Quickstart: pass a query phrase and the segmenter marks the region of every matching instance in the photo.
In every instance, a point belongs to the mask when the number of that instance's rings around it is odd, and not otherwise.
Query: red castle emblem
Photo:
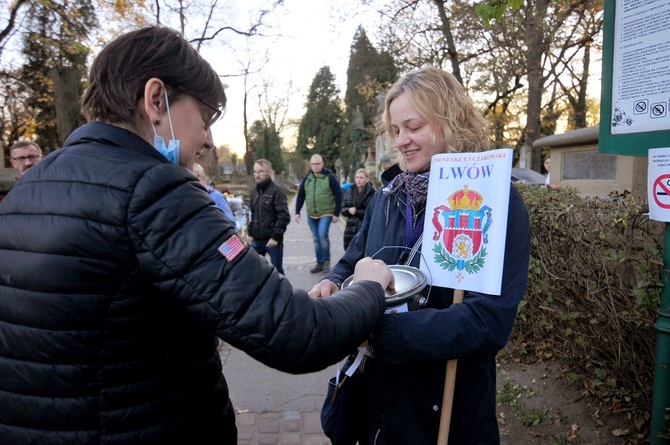
[[[484,258],[486,254],[484,244],[488,243],[487,232],[492,222],[492,210],[487,206],[482,207],[483,197],[477,191],[470,190],[466,184],[462,189],[452,194],[448,199],[448,205],[441,205],[435,208],[432,220],[435,231],[433,237],[433,241],[439,241],[441,236],[443,244],[438,242],[433,249],[435,260],[443,269],[451,271],[455,269],[462,270],[472,273],[479,271],[484,265]]]

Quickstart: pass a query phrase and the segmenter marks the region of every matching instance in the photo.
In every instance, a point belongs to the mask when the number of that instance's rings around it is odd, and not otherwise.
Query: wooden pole
[[[437,445],[447,445],[448,441],[449,433],[453,402],[457,365],[458,359],[452,359],[447,362],[446,368],[445,383],[443,395],[441,416],[438,437]],[[464,290],[454,290],[453,304],[457,304],[463,302]]]

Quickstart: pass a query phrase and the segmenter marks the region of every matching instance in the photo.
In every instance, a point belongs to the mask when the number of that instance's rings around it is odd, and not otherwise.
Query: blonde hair
[[[486,121],[482,115],[476,108],[464,88],[453,75],[443,70],[433,67],[424,67],[419,70],[405,75],[393,84],[386,95],[385,102],[384,118],[387,131],[389,154],[392,160],[400,165],[401,169],[406,170],[406,162],[395,144],[389,110],[392,100],[405,93],[417,111],[429,124],[434,131],[442,131],[445,143],[444,152],[476,152],[488,150],[489,146]],[[432,134],[432,140],[436,139],[438,135]]]
[[[360,168],[356,170],[354,174],[354,177],[359,173],[365,174],[364,175],[369,181],[369,174],[365,168]]]
[[[206,179],[206,175],[203,167],[198,163],[194,163],[192,170],[193,174],[201,181],[203,181]]]
[[[271,162],[266,159],[260,158],[262,159],[258,159],[253,163],[263,166],[264,168],[268,168],[268,170],[272,170],[272,166]]]

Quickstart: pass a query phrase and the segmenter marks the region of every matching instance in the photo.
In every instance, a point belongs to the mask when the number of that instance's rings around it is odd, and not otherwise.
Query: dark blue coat
[[[0,205],[0,442],[4,444],[96,445],[127,444],[236,444],[235,418],[217,349],[217,336],[269,366],[291,373],[317,371],[341,359],[367,337],[384,310],[383,291],[378,283],[363,282],[342,298],[309,298],[304,290],[295,289],[253,250],[245,249],[229,262],[217,249],[236,232],[234,226],[213,203],[202,184],[186,169],[170,164],[148,143],[130,131],[102,123],[90,123],[73,132],[63,148],[51,154],[24,175]]]
[[[379,445],[392,444],[433,444],[437,442],[447,359],[458,359],[456,384],[449,439],[449,445],[499,444],[499,435],[495,410],[496,376],[495,356],[508,340],[521,301],[526,289],[530,249],[530,228],[527,210],[517,190],[511,188],[501,297],[466,291],[463,303],[452,306],[453,289],[432,288],[427,308],[418,311],[384,316],[375,329],[369,342],[375,357],[366,359],[364,376],[368,380],[367,405],[369,442]],[[386,198],[382,190],[378,191],[367,210],[362,227],[337,265],[326,278],[339,284],[351,274],[357,261],[365,255],[383,259],[387,264],[400,264],[403,249],[380,249],[385,246],[404,246],[406,239],[405,219],[406,197],[402,195],[391,195],[388,224],[385,216]],[[400,171],[396,166],[386,171],[382,178],[385,186]],[[411,265],[419,267],[418,254]]]

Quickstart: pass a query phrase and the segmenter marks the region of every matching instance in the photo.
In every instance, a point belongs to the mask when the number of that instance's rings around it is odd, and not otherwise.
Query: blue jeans
[[[308,216],[307,221],[313,237],[314,246],[316,257],[316,262],[321,264],[326,261],[330,261],[330,251],[329,230],[332,220],[332,216],[326,216],[316,219]]]
[[[279,243],[276,247],[266,247],[267,241],[259,242],[254,240],[251,245],[254,250],[260,255],[263,256],[267,253],[270,257],[271,262],[276,269],[279,273],[284,274],[283,265],[283,243]]]

